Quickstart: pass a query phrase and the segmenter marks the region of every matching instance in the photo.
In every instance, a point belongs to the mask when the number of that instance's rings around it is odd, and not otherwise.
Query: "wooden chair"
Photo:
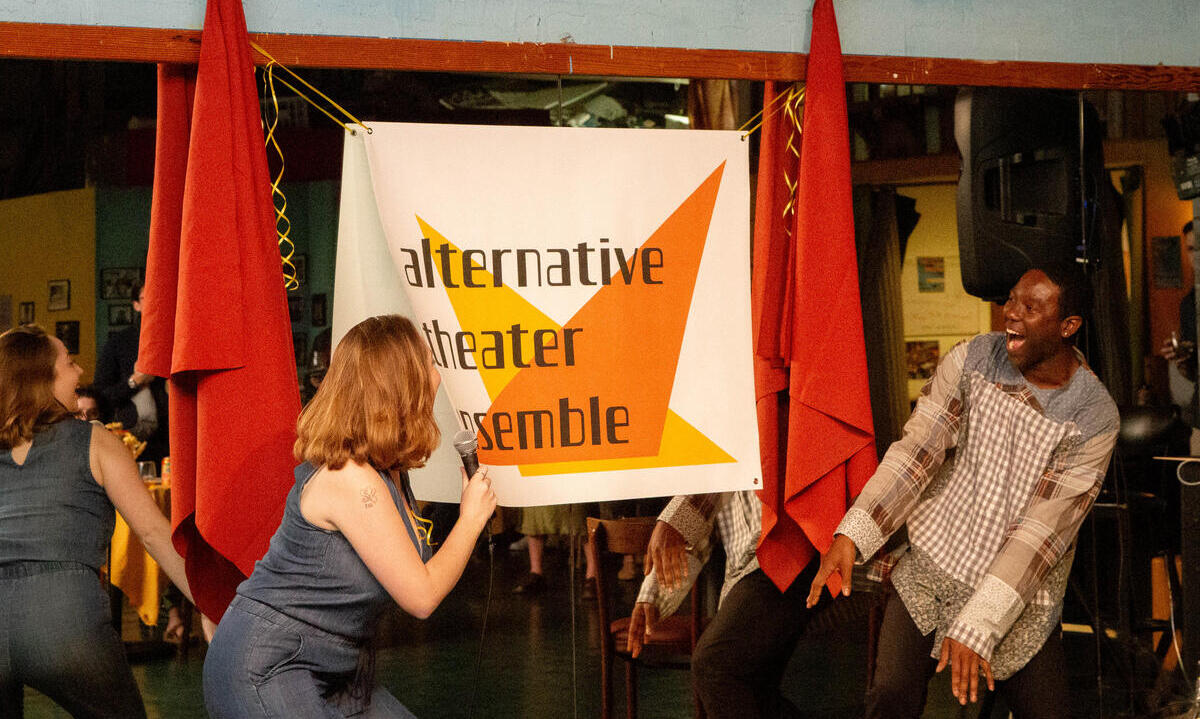
[[[625,664],[627,719],[635,719],[637,715],[637,669],[639,665],[689,670],[691,657],[703,626],[700,593],[694,586],[690,596],[691,614],[675,614],[662,620],[656,625],[653,639],[647,641],[638,659],[632,659],[626,648],[631,609],[622,609],[619,616],[614,607],[617,574],[612,562],[603,562],[605,553],[643,557],[656,521],[655,517],[639,517],[610,520],[588,517],[587,522],[589,542],[593,544],[598,562],[597,600],[598,624],[600,630],[602,703],[601,712],[602,719],[610,719],[612,708],[612,669],[615,657]],[[696,697],[695,716],[704,719],[703,710]]]

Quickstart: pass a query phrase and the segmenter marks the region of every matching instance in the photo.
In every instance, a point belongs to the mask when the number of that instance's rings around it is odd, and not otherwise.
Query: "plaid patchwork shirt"
[[[924,389],[902,438],[893,445],[836,532],[853,539],[862,560],[870,559],[894,532],[907,523],[909,544],[883,560],[896,563],[890,579],[922,632],[936,631],[935,657],[945,636],[953,638],[991,662],[996,679],[1008,678],[1033,657],[1058,623],[1078,530],[1100,490],[1116,438],[1119,420],[1115,404],[1094,374],[1082,364],[1064,387],[1046,391],[1029,385],[1007,359],[1003,333],[991,333],[958,345],[945,357]]]
[[[657,607],[660,617],[665,617],[675,612],[689,592],[701,569],[711,556],[714,540],[722,543],[726,556],[725,575],[720,594],[721,601],[737,581],[759,568],[755,550],[761,530],[762,505],[755,491],[747,491],[675,496],[657,518],[681,532],[687,547],[688,574],[681,585],[672,591],[659,586],[655,570],[645,577],[636,601],[652,603]]]

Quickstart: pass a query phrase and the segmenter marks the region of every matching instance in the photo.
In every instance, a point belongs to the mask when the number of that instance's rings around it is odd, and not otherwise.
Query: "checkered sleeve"
[[[848,536],[857,547],[860,562],[868,560],[905,521],[915,508],[922,493],[945,459],[947,451],[956,444],[963,406],[960,383],[968,347],[967,341],[955,346],[938,365],[933,375],[923,388],[912,415],[905,425],[902,438],[890,446],[879,466],[834,533]]]
[[[946,635],[967,646],[986,660],[1014,623],[1047,576],[1074,544],[1078,530],[1100,491],[1117,435],[1115,428],[1082,441],[1077,435],[1065,438],[1056,449],[1022,512],[1008,527],[1003,545],[973,594],[949,628]]]
[[[655,604],[661,619],[672,614],[677,610],[711,554],[712,546],[711,540],[715,517],[727,498],[725,493],[714,494],[682,495],[674,497],[659,515],[658,520],[668,524],[680,532],[686,544],[688,569],[687,575],[678,587],[670,591],[659,584],[656,570],[652,570],[644,579],[636,601]]]

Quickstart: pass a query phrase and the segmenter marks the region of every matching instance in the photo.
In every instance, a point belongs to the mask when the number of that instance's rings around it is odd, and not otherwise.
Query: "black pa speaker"
[[[1075,93],[1043,90],[988,88],[961,89],[955,102],[955,134],[962,161],[957,197],[957,220],[963,286],[968,293],[987,300],[1002,301],[1021,274],[1031,266],[1067,262],[1082,255],[1085,234],[1080,198],[1080,105]],[[1084,134],[1099,147],[1099,124],[1089,106],[1090,128]]]

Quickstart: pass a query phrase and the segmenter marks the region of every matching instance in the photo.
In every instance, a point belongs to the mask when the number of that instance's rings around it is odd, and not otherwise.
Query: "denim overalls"
[[[257,717],[413,717],[397,700],[381,688],[370,691],[372,669],[368,645],[381,613],[394,602],[341,533],[322,529],[307,522],[300,513],[300,494],[317,469],[305,462],[296,469],[296,482],[287,498],[282,522],[250,578],[243,582],[220,623],[204,662],[204,692],[206,706],[213,719]],[[418,535],[404,509],[400,489],[385,477],[391,496],[423,561],[428,561],[433,551]]]

